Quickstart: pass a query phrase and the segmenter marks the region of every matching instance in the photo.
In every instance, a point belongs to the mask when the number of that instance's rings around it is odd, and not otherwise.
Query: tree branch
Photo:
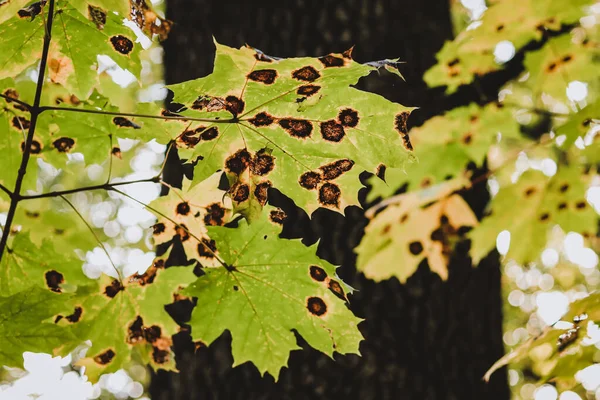
[[[0,184],[0,190],[4,191],[11,199],[13,198],[13,194],[9,189],[4,186],[5,185]]]
[[[0,260],[1,260],[5,250],[10,233],[12,224],[20,197],[20,192],[26,172],[31,151],[31,147],[38,117],[40,113],[40,106],[42,91],[45,79],[45,75],[51,38],[52,23],[53,21],[55,0],[49,0],[48,18],[46,23],[40,67],[33,106],[30,107],[31,119],[29,128],[23,151],[23,155],[17,176],[14,189],[5,224],[0,241]]]
[[[114,190],[115,187],[139,183],[149,182],[160,183],[160,176],[155,176],[155,177],[131,181],[108,183],[77,188],[60,191],[56,191],[34,195],[24,196],[20,196],[20,200],[27,200],[44,198],[59,197],[70,194],[87,191],[96,190]]]
[[[92,114],[96,114],[113,116],[130,117],[145,118],[167,120],[194,121],[216,123],[232,123],[238,121],[235,119],[215,119],[191,117],[179,116],[173,116],[157,115],[145,114],[127,113],[98,110],[68,107],[50,106],[40,107],[40,112],[55,110],[54,111],[74,112]]]

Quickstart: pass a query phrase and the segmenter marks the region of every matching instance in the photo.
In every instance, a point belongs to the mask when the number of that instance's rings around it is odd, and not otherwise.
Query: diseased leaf
[[[23,367],[23,352],[27,351],[53,353],[74,339],[73,334],[67,329],[57,326],[51,321],[45,321],[65,309],[64,301],[67,295],[54,293],[48,290],[37,287],[30,287],[9,296],[0,296],[0,338],[3,344],[0,348],[0,365],[4,365],[16,367]]]
[[[582,177],[582,171],[577,167],[562,167],[553,178],[546,177],[540,172],[531,170],[524,173],[515,184],[501,189],[491,202],[488,216],[484,218],[480,225],[468,234],[472,241],[471,255],[476,263],[495,247],[497,234],[506,229],[511,233],[510,246],[506,257],[520,263],[524,263],[536,260],[546,245],[548,232],[553,225],[558,225],[566,232],[573,231],[590,234],[597,230],[598,215],[586,200],[587,178]]]
[[[207,269],[205,274],[183,292],[198,299],[190,321],[193,339],[209,345],[226,330],[231,331],[234,366],[249,361],[255,364],[261,374],[267,372],[277,379],[281,368],[286,366],[290,351],[299,349],[293,330],[305,339],[309,345],[332,357],[334,351],[342,354],[359,353],[358,344],[363,339],[356,326],[361,320],[353,316],[346,305],[347,295],[351,290],[335,275],[335,267],[314,255],[316,246],[306,247],[298,241],[277,238],[281,228],[272,220],[278,220],[279,211],[271,210],[271,221],[265,217],[251,225],[241,221],[239,228],[208,227],[209,236],[216,242],[217,252],[227,266]]]
[[[587,135],[598,128],[596,128],[600,123],[600,100],[588,105],[576,114],[571,115],[569,119],[556,130],[557,136],[565,135],[564,148],[567,148],[573,144],[580,137],[586,140]]]
[[[358,255],[357,268],[368,278],[380,281],[396,276],[402,284],[412,275],[423,260],[427,260],[430,269],[445,280],[448,276],[447,265],[456,241],[463,237],[468,230],[477,224],[477,220],[470,208],[460,196],[451,192],[456,189],[456,182],[448,182],[420,191],[412,192],[397,196],[387,208],[374,216],[365,229],[365,234],[360,244],[355,250]]]
[[[128,278],[122,287],[117,280],[110,280],[106,275],[99,281],[99,285],[91,288],[70,302],[79,316],[75,322],[69,321],[67,317],[59,322],[71,325],[74,333],[82,341],[90,339],[93,344],[83,359],[79,360],[78,365],[86,366],[86,374],[90,380],[97,381],[99,374],[116,371],[131,361],[131,353],[135,346],[149,354],[154,368],[174,369],[171,335],[177,333],[178,326],[165,310],[164,306],[178,300],[177,292],[195,279],[192,268],[178,267],[164,269],[164,260],[158,260],[142,275],[135,275]]]
[[[251,220],[256,219],[263,204],[256,192],[262,186],[276,188],[294,200],[297,205],[311,212],[320,206],[342,211],[348,205],[358,205],[357,193],[362,186],[357,176],[364,170],[374,172],[381,162],[391,167],[402,167],[410,157],[411,145],[407,134],[406,121],[412,109],[388,101],[381,97],[349,87],[377,67],[355,63],[347,53],[327,55],[318,59],[310,58],[274,59],[250,48],[234,49],[218,44],[214,72],[207,77],[170,86],[175,93],[175,100],[188,108],[181,114],[213,120],[190,125],[177,142],[183,158],[193,161],[202,156],[195,169],[193,184],[200,182],[218,170],[225,170],[230,183],[234,208]]]

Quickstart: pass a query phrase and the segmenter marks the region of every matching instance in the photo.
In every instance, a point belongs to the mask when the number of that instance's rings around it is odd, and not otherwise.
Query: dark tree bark
[[[459,245],[451,259],[449,279],[444,282],[423,263],[415,275],[402,285],[395,279],[376,284],[356,272],[353,249],[359,242],[367,222],[360,208],[348,207],[344,215],[326,210],[317,210],[310,219],[287,198],[273,190],[269,201],[284,208],[290,217],[284,228],[284,237],[302,237],[307,245],[320,239],[319,256],[341,266],[337,273],[358,291],[351,296],[350,307],[357,316],[367,319],[359,325],[365,339],[361,346],[362,357],[336,355],[334,360],[310,348],[298,337],[304,350],[292,352],[288,368],[283,370],[277,383],[270,377],[261,378],[255,367],[248,363],[233,369],[229,334],[225,334],[209,347],[195,350],[187,332],[176,335],[175,346],[179,374],[160,372],[153,377],[150,390],[153,400],[214,399],[479,399],[504,400],[510,398],[504,370],[498,371],[487,385],[481,379],[486,369],[503,354],[499,256],[495,251],[474,268],[468,255],[468,241]],[[166,81],[173,83],[204,76],[211,72],[214,54],[213,36],[221,43],[238,47],[246,42],[270,55],[282,57],[325,54],[342,51],[356,44],[353,56],[359,62],[398,57],[408,62],[401,67],[406,83],[388,73],[362,80],[359,86],[375,91],[394,101],[421,107],[408,122],[414,125],[455,105],[486,101],[473,87],[462,88],[456,96],[444,98],[442,89],[428,90],[420,76],[435,62],[435,54],[452,34],[448,0],[388,0],[264,1],[168,0],[167,17],[175,22],[170,37],[165,43]],[[482,183],[464,196],[479,216],[489,198]],[[176,157],[169,162],[175,184],[182,174]],[[495,89],[503,79],[481,84],[495,99]],[[190,308],[170,309],[183,321]]]

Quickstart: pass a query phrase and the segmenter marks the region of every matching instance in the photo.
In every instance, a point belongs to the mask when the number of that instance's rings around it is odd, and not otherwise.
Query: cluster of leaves
[[[122,367],[136,357],[158,368],[175,369],[171,335],[188,328],[197,344],[208,345],[226,330],[231,332],[235,365],[251,360],[261,372],[277,377],[291,350],[298,349],[294,330],[315,348],[327,354],[359,353],[359,321],[346,306],[351,289],[337,277],[334,266],[314,255],[317,248],[278,238],[286,213],[268,205],[268,193],[276,188],[309,213],[322,206],[340,212],[350,205],[358,205],[359,173],[403,168],[413,157],[406,122],[412,109],[351,87],[361,78],[387,63],[360,64],[352,60],[351,51],[314,58],[276,59],[250,47],[234,49],[218,44],[213,74],[200,79],[171,86],[177,104],[165,110],[161,104],[141,103],[124,110],[121,92],[99,72],[98,53],[111,58],[119,66],[139,76],[141,48],[129,26],[133,23],[146,34],[164,39],[170,27],[144,0],[10,0],[0,3],[0,31],[5,39],[0,46],[0,96],[2,127],[0,143],[4,159],[0,177],[0,211],[6,213],[0,244],[0,302],[4,303],[2,339],[11,345],[0,352],[0,365],[20,366],[25,349],[64,355],[86,340],[92,340],[86,356],[77,361],[91,380]],[[77,207],[76,196],[98,191],[142,205],[158,219],[151,229],[155,244],[167,250],[147,268],[130,276],[115,265],[99,231],[90,225]],[[136,196],[135,183],[163,184],[160,174],[129,181],[126,157],[119,146],[121,140],[154,141],[178,150],[180,157],[194,166],[193,178],[147,205]],[[82,155],[85,165],[102,165],[108,176],[85,179],[63,179],[60,185],[40,185],[37,165],[50,165],[67,176],[82,168],[75,155]],[[96,249],[103,251],[114,269],[94,280],[83,273],[80,253]],[[166,312],[165,304],[193,299],[195,306],[189,325],[181,329]],[[167,261],[172,248],[181,246],[189,263],[172,267]]]
[[[600,53],[598,26],[580,26],[577,21],[589,14],[592,1],[493,0],[481,20],[473,23],[438,53],[438,63],[424,75],[429,86],[445,85],[448,93],[503,68],[503,64],[494,57],[494,50],[499,42],[510,41],[516,50],[524,53],[522,74],[501,89],[498,100],[481,98],[480,103],[457,108],[435,117],[409,132],[420,161],[401,169],[389,168],[371,179],[370,201],[383,200],[366,213],[371,219],[362,242],[357,248],[359,269],[375,280],[395,277],[404,283],[424,262],[444,280],[448,275],[447,265],[457,243],[469,240],[472,260],[475,265],[496,247],[496,239],[501,231],[510,231],[510,246],[504,258],[522,265],[538,262],[554,227],[581,234],[590,246],[598,234],[598,213],[588,201],[587,191],[597,180],[600,110],[598,86],[600,79],[598,60]],[[543,379],[556,379],[564,390],[575,386],[573,374],[585,364],[593,364],[594,346],[585,340],[587,323],[598,323],[598,294],[573,304],[566,318],[572,325],[573,331],[549,328],[539,338],[533,339],[500,361],[490,372],[507,363],[526,358],[534,347],[551,345],[546,361],[553,365]],[[486,181],[492,198],[479,222],[461,196]],[[570,100],[566,89],[573,79],[585,82],[589,93],[584,101]],[[573,317],[587,314],[585,323],[573,322]],[[542,168],[543,164],[557,167],[554,171]]]

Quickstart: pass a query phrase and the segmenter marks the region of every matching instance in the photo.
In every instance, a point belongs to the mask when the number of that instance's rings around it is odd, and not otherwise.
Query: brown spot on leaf
[[[311,265],[309,268],[309,273],[312,279],[316,280],[314,281],[322,282],[327,278],[327,274],[325,270],[324,269],[320,267],[315,265]]]
[[[248,167],[251,160],[251,156],[249,152],[245,148],[239,150],[230,157],[226,159],[225,164],[226,171],[232,174],[238,175],[245,171]]]
[[[65,317],[70,323],[75,323],[79,321],[83,312],[83,311],[82,307],[76,306],[73,313]]]
[[[110,298],[114,298],[120,291],[124,290],[124,288],[119,281],[120,280],[114,279],[111,283],[105,287],[104,294]]]
[[[251,72],[247,77],[251,80],[257,82],[263,83],[268,85],[273,84],[277,76],[277,72],[273,69],[264,69],[260,70],[256,70]]]
[[[289,134],[294,137],[303,138],[310,137],[313,129],[312,123],[310,121],[299,119],[286,118],[278,120],[279,125]]]
[[[180,215],[186,215],[190,212],[190,208],[189,203],[184,201],[184,202],[179,203],[176,207],[176,213]]]
[[[132,41],[128,38],[122,35],[115,35],[110,38],[110,41],[114,49],[121,54],[126,55],[132,52],[134,45]]]
[[[546,213],[542,213],[539,218],[540,221],[547,221],[549,219],[550,215],[549,213],[545,212]]]
[[[414,241],[410,243],[409,244],[409,250],[411,254],[415,255],[419,255],[423,250],[423,246],[421,242],[419,241]]]
[[[219,203],[212,203],[206,207],[206,214],[203,219],[205,224],[209,226],[222,226],[224,223],[224,218],[226,209],[222,207]]]
[[[567,183],[565,183],[561,185],[559,189],[561,193],[565,193],[569,188],[569,184]]]
[[[200,127],[196,129],[195,128],[195,133],[199,135],[201,140],[205,141],[209,141],[214,139],[218,137],[219,133],[218,128],[213,126],[208,128]]]
[[[186,225],[184,224],[180,224],[175,226],[175,231],[177,235],[178,235],[181,242],[185,242],[185,241],[189,240],[190,237],[188,229]]]
[[[214,258],[215,256],[216,248],[216,244],[214,240],[205,238],[202,238],[200,243],[198,244],[197,249],[198,253],[200,257],[210,258]]]
[[[275,164],[274,162],[275,158],[271,155],[269,150],[263,148],[256,153],[252,161],[251,166],[251,170],[253,174],[262,176],[266,175],[271,172],[274,168]]]
[[[12,124],[16,129],[21,130],[25,130],[29,129],[30,125],[30,121],[24,117],[20,116],[14,116],[12,119]]]
[[[50,290],[54,292],[61,293],[62,291],[61,287],[60,286],[64,281],[64,275],[59,272],[54,270],[50,270],[45,273],[45,278],[46,284]]]
[[[322,136],[324,140],[335,142],[339,142],[344,138],[345,134],[344,127],[340,124],[333,120],[329,120],[321,123],[320,126],[320,131]]]
[[[9,88],[10,89],[6,89],[3,94],[8,97],[10,98],[8,98],[3,99],[8,103],[12,103],[14,101],[10,99],[17,99],[19,98],[19,94],[18,93],[15,89]]]
[[[271,125],[274,121],[274,117],[265,112],[262,112],[257,114],[252,118],[248,120],[253,125],[258,127],[267,126]]]
[[[572,56],[571,55],[567,55],[562,58],[562,62],[566,63],[572,60]]]
[[[467,145],[469,145],[471,142],[472,144],[473,136],[470,132],[467,132],[462,138],[462,142]]]
[[[32,154],[37,154],[41,153],[42,149],[42,146],[40,142],[36,140],[32,140],[29,151],[31,155]],[[24,152],[25,150],[25,142],[22,142],[21,145],[21,151]]]
[[[254,193],[255,197],[260,204],[264,206],[266,203],[268,199],[268,189],[272,187],[272,183],[269,181],[264,181],[256,185]]]
[[[312,171],[309,171],[304,173],[300,176],[299,183],[302,187],[306,189],[311,190],[315,189],[321,181],[322,179],[320,174],[316,172]]]
[[[309,97],[313,95],[318,92],[321,88],[321,86],[315,85],[301,85],[297,90],[297,94],[303,96]]]
[[[122,159],[122,155],[120,147],[113,147],[111,151],[111,154],[114,156],[120,158],[118,159]]]
[[[399,221],[401,224],[407,221],[409,217],[409,214],[407,213],[402,215]]]
[[[432,183],[432,182],[431,178],[427,177],[426,177],[421,181],[420,185],[422,188],[426,188],[430,186]]]
[[[496,28],[497,33],[498,32],[500,32],[504,29],[504,25],[503,24],[499,24]]]
[[[556,69],[557,65],[555,62],[553,62],[548,65],[547,70],[548,72],[552,72]]]
[[[278,208],[279,209],[273,210],[271,211],[269,217],[271,221],[282,226],[286,219],[287,219],[287,215],[283,210]]]
[[[112,361],[116,354],[115,353],[112,349],[107,349],[107,350],[95,356],[94,359],[95,362],[101,365],[106,365],[110,363]]]
[[[153,235],[158,235],[164,232],[165,230],[165,224],[163,223],[158,223],[152,226],[153,230]]]
[[[325,165],[318,168],[322,171],[322,176],[323,180],[333,180],[337,178],[342,175],[342,174],[351,170],[354,164],[354,161],[347,159],[341,159]]]
[[[312,82],[319,78],[320,78],[320,74],[314,67],[310,66],[306,66],[292,72],[292,77],[298,80],[309,82]]]
[[[48,0],[41,0],[19,10],[17,14],[21,18],[32,18],[29,20],[33,21],[35,17],[41,13],[42,9],[46,4]]]
[[[167,350],[160,349],[156,347],[153,347],[153,351],[152,356],[153,360],[158,364],[164,364],[168,362],[170,356],[170,352]]]
[[[537,190],[535,187],[531,187],[527,188],[525,192],[524,191],[525,197],[529,197],[534,194]]]
[[[335,280],[331,279],[328,284],[328,286],[329,290],[335,294],[336,296],[342,300],[346,301],[347,299],[344,291],[340,283]]]
[[[156,325],[154,325],[147,328],[144,328],[144,336],[146,340],[150,343],[154,343],[157,340],[162,336],[162,331],[160,327]]]
[[[245,105],[244,101],[239,98],[230,95],[226,97],[225,102],[225,107],[227,111],[228,111],[235,117],[243,112]]]
[[[395,128],[399,133],[403,142],[405,149],[412,151],[413,149],[408,133],[407,121],[409,116],[409,112],[402,112],[395,117]]]
[[[224,99],[216,97],[206,96],[199,96],[192,105],[192,109],[199,110],[205,110],[208,112],[216,112],[225,109],[226,103]]]
[[[338,115],[338,120],[340,124],[346,127],[356,127],[359,121],[358,112],[352,109],[347,108],[340,111]]]
[[[101,30],[103,29],[105,24],[106,24],[106,19],[107,15],[105,11],[99,7],[96,7],[90,4],[88,4],[88,16],[91,21],[96,25],[97,29]]]
[[[448,68],[449,67],[452,67],[456,65],[460,62],[459,58],[455,58],[451,60],[447,63]]]
[[[385,180],[385,173],[387,168],[386,165],[382,164],[379,164],[377,167],[376,172],[376,176],[381,179],[384,180]]]
[[[438,241],[443,242],[445,236],[443,228],[440,227],[440,228],[435,229],[430,235],[430,239],[433,241]]]
[[[130,344],[134,344],[139,342],[144,339],[144,332],[143,319],[138,315],[134,321],[130,325],[128,328],[128,333],[127,342]]]
[[[567,208],[567,204],[566,202],[562,202],[558,204],[558,210],[563,210]]]
[[[582,210],[580,209],[585,209],[587,205],[587,202],[582,200],[583,201],[578,201],[575,205],[577,209]]]
[[[329,182],[325,182],[321,187],[319,191],[319,201],[322,205],[329,206],[333,206],[339,209],[339,201],[341,196],[341,192],[338,186]]]
[[[186,130],[181,134],[179,139],[185,144],[187,148],[192,148],[196,146],[200,141],[200,137],[196,135],[196,132],[190,130]]]
[[[61,137],[52,143],[55,148],[60,152],[69,152],[73,147],[75,143],[75,141],[71,138],[65,137]]]
[[[322,299],[318,297],[309,297],[307,300],[307,304],[306,306],[309,312],[314,315],[319,317],[324,315],[327,311],[327,306],[323,299]]]
[[[236,202],[240,203],[249,199],[250,189],[248,185],[244,183],[239,183],[239,182],[233,186],[231,190],[232,195],[232,199]]]
[[[113,123],[119,127],[128,128],[141,129],[141,126],[128,119],[128,118],[118,116],[113,118]]]
[[[345,63],[343,59],[330,54],[326,56],[318,58],[318,59],[326,68],[331,67],[343,67]]]

